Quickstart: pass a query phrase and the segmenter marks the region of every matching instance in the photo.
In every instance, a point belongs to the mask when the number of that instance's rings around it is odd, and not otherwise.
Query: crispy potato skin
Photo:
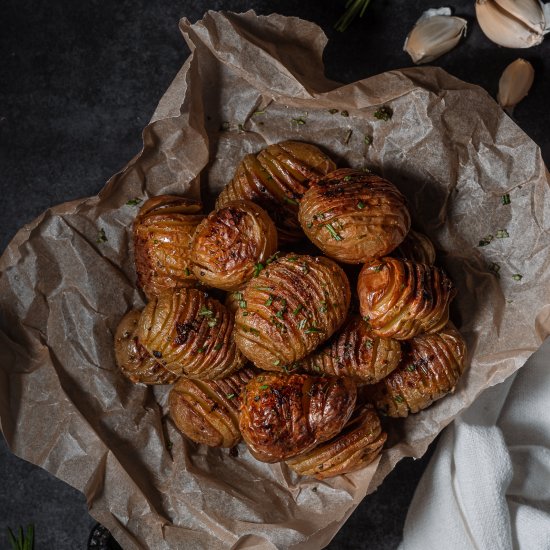
[[[439,333],[419,335],[411,340],[403,343],[403,356],[399,366],[387,377],[376,385],[365,387],[365,393],[367,398],[373,401],[376,407],[381,413],[393,417],[406,417],[410,413],[415,413],[427,407],[448,393],[453,391],[465,367],[466,344],[459,332],[449,324]]]
[[[404,197],[392,183],[376,175],[357,170],[345,168],[330,173],[312,184],[300,201],[299,221],[307,237],[327,255],[344,263],[362,263],[374,257],[380,257],[388,254],[402,242],[410,227],[410,217]]]
[[[303,236],[297,217],[299,200],[312,182],[337,168],[335,163],[315,146],[307,143],[292,141],[285,141],[270,145],[256,154],[247,155],[239,165],[233,178],[220,194],[216,203],[217,209],[236,199],[249,199],[264,208],[272,218],[277,228],[280,246],[300,240]]]
[[[315,351],[300,361],[300,369],[313,374],[318,374],[353,377],[359,383],[372,384],[378,382],[396,368],[401,358],[401,346],[399,341],[388,338],[382,338],[373,334],[367,323],[363,321],[359,315],[352,315],[342,330],[325,347]]]
[[[288,254],[273,261],[256,277],[251,280],[242,292],[243,300],[236,314],[235,340],[242,353],[259,367],[265,370],[287,371],[294,363],[307,355],[339,329],[345,321],[350,302],[350,288],[346,275],[336,263],[327,258],[293,254]]]
[[[192,441],[214,447],[234,447],[241,439],[238,420],[238,411],[240,403],[240,395],[247,382],[255,375],[255,371],[249,368],[244,368],[221,380],[193,380],[185,378],[181,378],[171,391],[169,397],[169,404],[170,416],[179,430]]]
[[[150,199],[144,203],[137,216],[133,228],[134,252],[138,284],[149,299],[171,288],[195,286],[197,281],[191,270],[191,263],[189,259],[189,245],[195,229],[205,216],[198,214],[202,208],[200,203],[181,197],[169,195],[161,195]]]
[[[229,201],[225,206],[211,213],[196,228],[190,247],[190,258],[193,264],[192,270],[197,279],[209,286],[229,291],[241,289],[253,275],[256,264],[265,262],[277,249],[277,232],[274,224],[264,209],[247,200]]]
[[[298,474],[312,476],[320,480],[355,471],[370,464],[380,453],[388,435],[382,429],[379,418],[373,406],[369,404],[357,408],[342,431],[331,440],[316,447],[308,452],[287,460],[287,465]]]
[[[412,230],[410,230],[405,239],[395,250],[392,254],[397,257],[410,260],[414,262],[430,265],[434,265],[436,257],[436,253],[435,248],[429,237],[419,232]]]
[[[314,377],[296,374],[266,373],[255,377],[247,385],[242,397],[239,425],[243,437],[253,455],[259,460],[265,462],[277,462],[308,451],[317,445],[331,438],[342,430],[353,411],[357,395],[356,385],[351,379],[331,377]]]
[[[115,335],[114,345],[116,362],[123,375],[135,383],[141,383],[150,385],[159,384],[170,384],[176,381],[178,376],[168,370],[146,351],[139,341],[136,333],[137,327],[141,312],[137,310],[132,310],[123,317],[118,326]]]
[[[361,315],[367,320],[375,334],[384,337],[402,340],[409,339],[423,332],[436,332],[442,329],[449,319],[449,305],[456,292],[452,282],[441,268],[390,257],[377,260],[372,260],[364,265],[359,276],[357,290],[359,297]]]
[[[196,289],[178,289],[165,292],[151,300],[143,311],[138,324],[138,338],[148,352],[164,364],[167,369],[176,374],[198,379],[217,379],[226,377],[243,366],[246,360],[236,347],[233,337],[234,320],[232,315],[222,304],[205,293]]]

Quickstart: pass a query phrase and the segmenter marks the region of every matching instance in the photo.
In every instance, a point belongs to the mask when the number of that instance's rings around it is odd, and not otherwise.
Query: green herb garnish
[[[371,136],[365,135],[364,138],[364,143],[367,145],[371,145],[373,141],[373,138]]]
[[[198,348],[197,353],[204,353],[206,349],[206,346],[201,346],[203,347]]]
[[[489,270],[499,277],[500,276],[499,273],[501,269],[501,267],[498,263],[492,262],[488,267]]]
[[[503,238],[509,238],[509,234],[507,230],[505,229],[501,229],[496,231],[496,238],[502,239]]]
[[[365,341],[364,346],[367,349],[372,349],[373,345],[372,339],[371,341],[370,339]]]
[[[101,244],[107,242],[107,237],[103,228],[102,227],[99,231],[98,236],[96,242]]]
[[[320,312],[323,313],[327,312],[328,308],[328,305],[326,301],[322,301],[321,303],[321,307],[319,309]]]
[[[331,223],[329,223],[325,225],[325,226],[329,232],[332,237],[337,241],[341,241],[342,239],[342,237],[338,234],[334,228]]]
[[[300,203],[294,199],[287,196],[286,197],[285,195],[284,200],[290,204],[294,205],[298,205]]]
[[[184,272],[185,276],[190,276],[191,274],[191,272],[189,268],[185,268]]]
[[[349,112],[346,110],[342,110],[340,114],[341,114],[341,116],[345,117],[349,117]]]
[[[214,318],[213,319],[209,319],[207,325],[212,328],[218,325],[218,319]]]
[[[271,305],[273,302],[274,297],[271,294],[266,301],[263,303],[267,306],[271,306]]]
[[[481,247],[486,246],[490,244],[494,238],[494,236],[492,235],[487,235],[479,241],[478,246]]]
[[[299,312],[303,309],[303,305],[299,304],[293,311],[293,316],[297,316]]]
[[[265,390],[269,388],[269,385],[263,385],[258,388],[261,390]]]
[[[394,401],[398,403],[403,403],[404,401],[403,397],[399,395],[398,395],[394,397]]]
[[[391,119],[393,115],[393,114],[392,110],[388,107],[384,106],[374,112],[374,117],[379,120],[387,121]]]
[[[361,201],[360,200],[357,204],[357,208],[360,209],[364,209],[366,205]]]
[[[304,117],[303,117],[292,118],[292,122],[298,125],[305,125],[306,123],[306,121]]]
[[[279,359],[275,359],[277,360],[273,361],[273,365],[276,366],[278,366],[280,364],[280,360]]]
[[[519,281],[524,277],[520,274],[514,274],[513,276],[512,274],[512,279],[516,281]]]
[[[511,194],[507,193],[503,195],[502,194],[501,201],[503,205],[509,205],[511,202],[510,195]]]
[[[411,364],[407,365],[406,369],[411,372],[415,371],[416,369],[416,365],[414,364]]]
[[[247,307],[247,302],[244,300],[239,300],[238,302],[238,306],[243,309],[246,309]]]
[[[260,111],[255,111],[252,116],[257,116],[265,114],[266,111],[264,110],[258,110]]]
[[[219,351],[222,347],[222,345],[223,344],[219,343],[217,344],[212,348],[216,351]]]
[[[338,109],[332,108],[330,109],[328,109],[328,111],[330,114],[334,114],[338,113]]]
[[[307,320],[305,319],[301,319],[299,323],[298,322],[298,327],[299,329],[303,329],[305,326],[307,322]]]
[[[345,136],[344,140],[344,144],[347,145],[349,142],[352,136],[353,132],[353,130],[349,129]]]
[[[262,263],[256,263],[254,267],[254,277],[258,277],[260,273],[265,267]]]
[[[236,394],[232,393],[228,394],[226,394],[227,399],[232,399],[234,398]]]
[[[139,205],[142,201],[142,199],[136,197],[136,198],[128,200],[126,204],[126,205],[131,206],[135,206]]]
[[[210,317],[213,315],[213,311],[208,308],[204,306],[200,309],[198,314],[202,316]]]
[[[308,327],[304,332],[307,334],[315,333],[319,333],[324,332],[324,330],[316,327],[314,326],[310,326],[312,327]]]

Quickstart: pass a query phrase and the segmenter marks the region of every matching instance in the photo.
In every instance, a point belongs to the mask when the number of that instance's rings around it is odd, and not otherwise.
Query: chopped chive
[[[208,308],[204,306],[200,309],[198,314],[202,316],[210,317],[213,315],[213,311]]]
[[[341,114],[341,116],[345,117],[349,117],[349,112],[346,110],[342,110],[340,114]]]
[[[266,286],[255,286],[254,288],[258,290],[265,291],[272,291],[273,289],[272,287]]]
[[[520,274],[514,274],[513,276],[512,274],[512,279],[516,281],[519,281],[524,277]]]
[[[399,395],[398,395],[394,397],[395,402],[399,403],[403,403],[404,401],[403,397]]]
[[[234,398],[236,394],[232,393],[228,394],[226,394],[226,396],[228,399],[232,399]]]
[[[338,113],[338,109],[332,108],[330,109],[328,109],[328,111],[330,114],[334,114]]]
[[[295,256],[287,256],[286,259],[291,262],[295,262],[299,259]]]
[[[304,262],[301,266],[302,272],[305,274],[309,273],[309,268],[308,264]]]
[[[216,351],[219,351],[222,347],[222,345],[223,344],[219,343],[217,344],[212,348]]]
[[[373,141],[372,137],[365,135],[363,140],[366,145],[371,145]]]
[[[270,306],[273,302],[273,295],[270,295],[266,301],[263,303],[267,306]]]
[[[305,319],[301,319],[299,323],[298,322],[298,327],[299,329],[303,329],[305,327],[307,320]]]
[[[300,203],[294,199],[287,196],[285,196],[284,199],[287,202],[293,205],[297,205]]]
[[[498,239],[505,238],[509,238],[509,234],[507,230],[505,229],[501,229],[496,231],[496,238],[500,238]]]
[[[286,308],[280,309],[282,310],[277,311],[276,316],[278,318],[283,318],[284,314],[286,310]]]
[[[269,388],[269,385],[263,385],[258,388],[261,390],[265,390]]]
[[[492,272],[498,277],[500,276],[499,274],[501,267],[498,263],[494,262],[488,266],[488,269]]]
[[[508,193],[504,194],[503,194],[501,198],[501,201],[503,205],[508,205],[511,203],[510,194]]]
[[[329,223],[325,225],[325,226],[329,232],[332,237],[337,241],[341,241],[342,239],[342,237],[338,234],[334,228],[331,223]]]
[[[369,339],[365,341],[364,347],[367,349],[372,349],[373,345],[373,344],[372,340]]]
[[[277,360],[273,361],[273,365],[276,366],[278,366],[280,364],[280,360],[279,359],[275,359]]]
[[[142,199],[136,197],[136,198],[128,200],[126,203],[126,205],[131,206],[135,206],[139,205],[142,201]]]
[[[313,225],[313,222],[309,221],[311,222],[307,222],[306,227],[309,229],[311,229]]]
[[[304,331],[306,334],[315,333],[319,333],[324,332],[324,330],[316,327],[315,326],[311,326]]]
[[[366,315],[368,316],[363,316],[363,320],[368,323],[370,320],[370,316]]]
[[[244,310],[246,311],[241,312],[241,315],[244,316],[248,316],[248,311]]]
[[[306,123],[306,121],[304,117],[299,117],[291,119],[293,123],[297,124],[298,125],[305,125]]]
[[[481,247],[486,246],[490,244],[494,238],[495,237],[491,234],[486,236],[479,241],[478,246]]]
[[[107,237],[103,228],[101,228],[98,233],[98,235],[96,241],[98,243],[104,243],[108,241]]]
[[[213,327],[217,326],[218,322],[218,319],[214,318],[213,319],[209,319],[207,325],[212,328]]]
[[[379,120],[387,121],[391,119],[393,115],[393,114],[392,110],[388,107],[384,106],[374,112],[374,117]]]
[[[366,204],[361,201],[360,200],[357,204],[357,208],[360,209],[364,209]]]
[[[321,307],[319,309],[320,312],[323,313],[327,312],[328,308],[328,305],[326,301],[322,301],[321,303]]]
[[[260,111],[255,111],[252,116],[257,116],[265,114],[266,111],[264,110],[258,110]]]
[[[344,144],[347,145],[349,142],[352,136],[353,132],[353,130],[349,129],[345,136],[344,140]]]
[[[238,130],[241,132],[245,132],[245,129],[242,123],[239,123],[238,126]]]
[[[233,295],[234,296],[236,300],[242,300],[243,298],[243,293],[241,292],[234,292]]]
[[[190,276],[191,274],[191,272],[189,268],[185,268],[184,272],[185,274],[185,276]]]
[[[345,182],[352,180],[352,176],[350,175],[348,175],[344,177],[343,180],[343,181],[347,181]]]
[[[244,300],[239,300],[238,302],[238,306],[243,309],[246,309],[247,307],[247,302]]]
[[[256,265],[255,263],[254,273],[254,277],[258,277],[260,273],[265,267],[262,263],[257,263]]]
[[[206,349],[206,347],[204,346],[202,347],[200,347],[197,351],[197,353],[204,353]]]
[[[410,372],[412,372],[416,370],[416,365],[414,364],[411,364],[407,365],[406,369]]]
[[[299,315],[297,314],[303,309],[303,305],[300,304],[294,309],[292,315],[293,313],[293,316]]]

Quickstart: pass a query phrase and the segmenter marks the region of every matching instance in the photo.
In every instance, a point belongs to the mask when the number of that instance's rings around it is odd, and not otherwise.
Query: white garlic
[[[520,58],[508,65],[504,71],[499,81],[499,90],[497,98],[500,105],[506,110],[511,113],[513,109],[528,93],[532,85],[534,78],[534,70],[531,64],[527,61]]]
[[[449,51],[457,45],[462,35],[466,33],[467,21],[461,18],[452,16],[450,8],[428,9],[419,19],[407,37],[403,48],[411,57],[415,64],[429,63]]]
[[[476,14],[478,22],[482,30],[489,39],[502,46],[512,48],[526,48],[540,44],[545,34],[549,31],[545,14],[548,10],[548,6],[542,6],[539,0],[476,0]]]

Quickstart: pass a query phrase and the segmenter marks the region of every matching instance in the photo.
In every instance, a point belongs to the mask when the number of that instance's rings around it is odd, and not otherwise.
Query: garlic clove
[[[407,37],[403,48],[411,57],[415,64],[429,63],[449,51],[456,46],[466,31],[467,24],[466,20],[451,15],[451,10],[448,8],[441,8],[437,9],[430,9],[423,13]]]
[[[502,107],[510,113],[513,109],[528,93],[533,83],[534,77],[534,70],[531,64],[527,61],[520,58],[509,64],[503,72],[499,81],[499,90],[497,100]]]
[[[504,47],[517,48],[526,48],[540,44],[546,31],[546,19],[542,8],[538,0],[476,0],[475,8],[478,22],[485,35],[494,42]]]

